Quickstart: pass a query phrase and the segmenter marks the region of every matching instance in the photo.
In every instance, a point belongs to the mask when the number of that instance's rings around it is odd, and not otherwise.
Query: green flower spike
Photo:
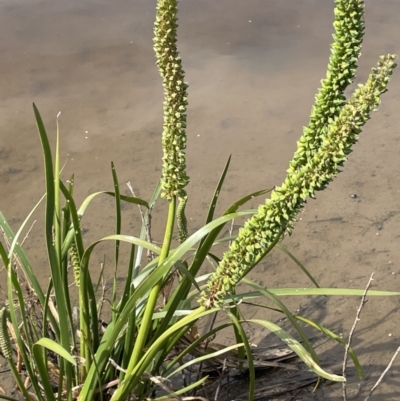
[[[299,168],[307,163],[308,158],[315,154],[327,134],[329,125],[337,119],[343,107],[346,103],[344,92],[348,85],[352,83],[356,75],[357,63],[360,53],[364,31],[364,0],[336,0],[334,28],[335,32],[333,36],[334,41],[331,46],[331,54],[328,65],[326,78],[321,81],[321,88],[316,96],[315,103],[312,109],[309,125],[303,129],[303,136],[289,168],[289,172]]]
[[[79,255],[77,249],[76,243],[74,242],[73,241],[69,250],[71,262],[73,270],[73,273],[75,281],[75,284],[78,288],[80,285],[80,262]]]
[[[182,199],[186,196],[185,188],[189,181],[186,171],[185,149],[186,145],[186,120],[187,98],[187,85],[184,81],[185,76],[177,47],[177,0],[158,0],[155,28],[154,48],[156,55],[158,69],[163,80],[164,94],[164,119],[162,139],[163,153],[162,181],[163,187],[163,196],[170,201],[175,195]]]
[[[284,183],[275,189],[265,204],[260,206],[256,214],[246,222],[229,250],[224,255],[219,265],[208,281],[208,289],[201,294],[200,303],[203,307],[210,308],[222,305],[223,300],[232,290],[244,275],[248,273],[262,258],[274,243],[280,239],[284,232],[291,232],[297,215],[306,202],[307,196],[314,197],[315,191],[324,189],[336,176],[351,150],[351,146],[356,142],[362,127],[370,117],[371,112],[377,108],[380,102],[380,97],[386,90],[390,76],[396,65],[394,61],[395,55],[381,56],[377,69],[373,69],[365,85],[359,85],[348,104],[343,107],[339,115],[328,128],[319,148],[315,149],[312,156],[305,151],[307,158],[303,165],[295,170],[290,170]],[[299,151],[307,148],[304,141],[300,141],[298,145]]]

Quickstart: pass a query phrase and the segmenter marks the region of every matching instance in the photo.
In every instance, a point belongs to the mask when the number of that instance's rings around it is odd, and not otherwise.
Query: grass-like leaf
[[[256,283],[246,278],[241,281],[246,284],[256,289],[262,293],[265,297],[269,299],[278,306],[278,307],[287,317],[291,323],[294,329],[297,331],[305,345],[309,353],[317,364],[318,362],[318,358],[314,350],[305,333],[297,323],[291,312],[287,308],[284,303],[279,300],[276,296],[269,291],[262,287]]]
[[[338,335],[327,328],[311,320],[299,315],[294,315],[295,318],[304,323],[318,330],[325,335],[331,338],[342,345],[343,347],[347,347],[347,342]],[[363,371],[356,354],[350,346],[348,352],[352,359],[356,369],[359,378],[363,380]]]
[[[342,382],[346,380],[343,377],[338,375],[332,374],[322,369],[319,365],[310,354],[302,345],[301,343],[280,327],[274,323],[263,320],[255,319],[251,319],[246,322],[255,323],[262,326],[266,328],[273,333],[289,346],[309,368],[313,371],[319,376],[335,382]]]
[[[236,349],[244,346],[244,343],[238,343],[233,345],[225,347],[219,350],[207,353],[207,354],[200,357],[194,358],[191,360],[185,363],[180,366],[166,377],[168,379],[173,377],[188,367],[210,359],[215,358],[226,353]]]
[[[319,285],[311,274],[301,262],[286,248],[279,244],[278,245],[277,243],[276,248],[280,250],[290,257],[300,268],[303,272],[317,288],[321,287]]]
[[[68,351],[67,351],[57,343],[55,341],[48,338],[41,338],[34,344],[34,348],[36,346],[41,346],[50,350],[65,359],[73,365],[76,365],[76,361]]]
[[[249,387],[248,400],[254,400],[255,383],[256,379],[252,352],[247,336],[242,326],[243,322],[239,321],[235,315],[229,312],[228,315],[232,321],[236,329],[239,336],[243,342],[246,353],[249,372]]]

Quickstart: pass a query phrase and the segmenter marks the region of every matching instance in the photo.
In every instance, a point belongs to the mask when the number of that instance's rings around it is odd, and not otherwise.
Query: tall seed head
[[[189,181],[186,171],[186,161],[185,157],[186,137],[187,84],[183,81],[185,77],[177,46],[177,0],[158,0],[155,27],[154,49],[160,74],[163,80],[164,94],[164,118],[162,139],[163,155],[162,177],[163,191],[163,196],[170,200],[175,196],[185,196],[185,188]]]
[[[314,154],[309,156],[303,165],[295,170],[289,171],[286,179],[283,184],[272,192],[271,196],[245,224],[240,230],[237,238],[223,257],[216,270],[210,277],[207,283],[208,287],[201,295],[200,304],[207,308],[221,305],[224,299],[238,283],[248,271],[258,263],[275,242],[281,238],[284,232],[291,232],[297,215],[306,202],[307,197],[314,197],[316,191],[323,190],[336,176],[351,150],[351,146],[356,142],[362,127],[369,119],[371,112],[377,108],[380,102],[380,96],[385,92],[391,74],[396,65],[392,54],[380,59],[377,68],[373,68],[366,85],[360,85],[353,95],[352,99],[343,107],[338,117],[330,126],[321,144]]]
[[[364,0],[336,0],[334,28],[335,32],[333,36],[334,41],[331,46],[331,53],[328,64],[326,77],[321,82],[321,87],[317,93],[308,126],[303,128],[303,135],[297,150],[290,164],[289,171],[297,169],[304,165],[310,156],[315,154],[327,134],[329,125],[337,118],[346,102],[345,91],[355,78],[358,58],[359,59],[364,31]]]

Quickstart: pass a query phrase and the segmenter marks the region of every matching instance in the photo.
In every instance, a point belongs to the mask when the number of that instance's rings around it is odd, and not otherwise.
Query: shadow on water
[[[152,51],[152,29],[155,1],[139,0],[109,2],[104,0],[57,2],[46,0],[16,0],[12,3],[0,3],[0,101],[1,109],[0,136],[0,208],[16,228],[44,191],[41,152],[31,107],[32,100],[38,105],[50,133],[55,130],[55,115],[61,110],[62,159],[67,162],[64,178],[75,172],[78,199],[83,199],[90,191],[111,189],[110,161],[115,161],[121,184],[130,181],[142,197],[148,199],[159,177],[162,90]],[[233,162],[221,200],[221,208],[242,195],[280,182],[308,117],[316,90],[325,72],[331,39],[334,1],[322,0],[246,0],[181,0],[180,5],[180,48],[189,83],[188,148],[188,167],[191,178],[189,216],[191,228],[200,226],[218,176],[229,154],[233,154]],[[371,272],[376,271],[375,288],[398,290],[399,284],[400,198],[399,139],[400,75],[396,73],[384,98],[382,108],[367,126],[344,171],[333,184],[306,207],[293,235],[284,243],[310,270],[322,286],[363,288]],[[361,360],[373,366],[371,377],[381,370],[399,344],[397,299],[371,299],[365,308],[356,339]],[[381,53],[400,53],[400,2],[388,0],[370,1],[366,2],[366,33],[358,80],[363,81]],[[295,310],[301,303],[311,305],[311,317],[348,335],[359,300],[332,298],[320,304],[311,300],[292,299],[287,302]],[[306,280],[287,259],[276,251],[253,277],[269,287],[308,286]],[[102,200],[94,204],[86,223],[87,241],[109,233],[113,226],[112,200]],[[27,241],[32,263],[43,267],[43,279],[47,274],[40,228],[38,223]],[[387,377],[375,396],[394,400],[399,389],[393,378]],[[127,209],[129,224],[123,228],[127,232],[135,231],[139,220],[136,208]],[[390,214],[380,230],[375,224],[362,235],[368,223],[363,216],[374,221]],[[396,362],[392,372],[398,372],[400,362]],[[335,357],[331,351],[328,360]]]

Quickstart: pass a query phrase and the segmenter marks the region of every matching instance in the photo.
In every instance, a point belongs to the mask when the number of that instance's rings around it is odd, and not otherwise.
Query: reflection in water
[[[11,3],[0,3],[0,63],[1,101],[0,160],[1,210],[17,225],[43,192],[41,151],[31,106],[33,100],[41,111],[49,132],[54,132],[56,115],[61,109],[62,159],[68,160],[63,177],[75,172],[79,199],[96,190],[110,189],[112,184],[109,165],[112,159],[116,164],[121,184],[129,180],[144,198],[148,198],[159,177],[162,90],[152,51],[152,29],[155,1],[141,0],[78,0],[65,2],[45,0],[16,0]],[[220,202],[225,206],[245,193],[280,183],[295,147],[295,142],[307,122],[314,95],[325,70],[331,38],[333,1],[323,0],[182,0],[179,29],[181,54],[189,83],[188,166],[191,178],[189,215],[193,229],[202,223],[206,205],[229,154],[233,154],[233,164]],[[398,209],[400,197],[398,122],[400,76],[397,71],[384,98],[381,110],[367,127],[343,174],[329,189],[307,207],[293,237],[287,243],[325,286],[363,286],[369,272],[375,268],[380,288],[395,289],[399,279],[389,261],[399,260],[399,216],[395,215],[377,235],[371,230],[364,236],[359,235],[365,221],[357,218],[355,213],[374,219]],[[388,0],[368,1],[366,5],[367,30],[358,79],[364,80],[380,53],[400,52],[399,29],[400,2]],[[112,201],[106,200],[94,205],[88,226],[96,237],[112,229]],[[287,276],[282,276],[282,263],[289,264],[280,255],[273,255],[268,265],[269,281],[265,285],[288,286],[305,282],[301,275],[293,275],[295,283],[287,283]],[[44,262],[35,250],[40,244],[40,228],[29,240],[33,260],[40,265]],[[381,341],[391,329],[389,321],[386,326],[367,334],[368,342]],[[382,300],[373,302],[387,312],[393,309],[391,301]],[[309,223],[341,216],[340,223]],[[346,311],[346,304],[331,304],[338,314]],[[365,310],[365,316],[373,317],[373,311]],[[357,200],[349,196],[357,192]]]

